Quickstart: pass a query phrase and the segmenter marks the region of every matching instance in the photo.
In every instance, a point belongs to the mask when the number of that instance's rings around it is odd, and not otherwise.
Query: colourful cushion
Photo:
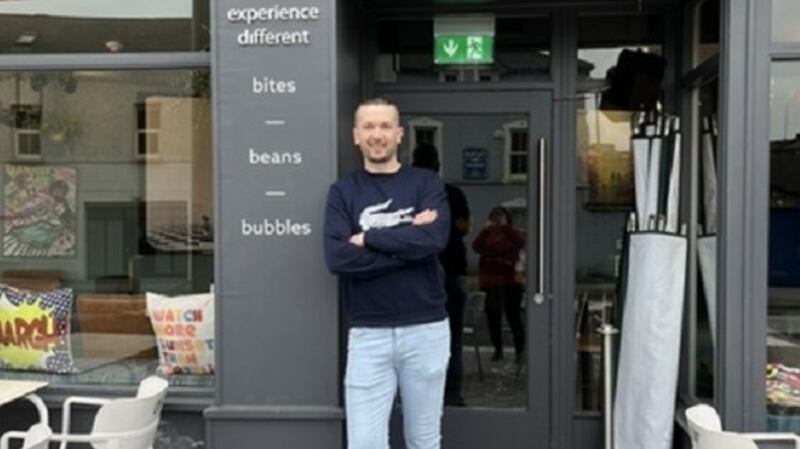
[[[59,289],[43,292],[36,292],[19,289],[0,283],[0,369],[33,370],[50,372],[62,374],[78,372],[73,360],[70,345],[70,321],[74,292],[70,289]]]
[[[159,372],[166,375],[179,374],[214,374],[214,296],[210,293],[170,297],[148,292],[146,296],[148,313],[157,340],[159,356]]]

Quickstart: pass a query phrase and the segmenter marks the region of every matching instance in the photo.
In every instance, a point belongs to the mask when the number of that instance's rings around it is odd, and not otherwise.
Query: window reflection
[[[664,38],[663,19],[657,15],[622,15],[618,16],[580,16],[578,22],[578,62],[577,66],[579,79],[596,79],[601,80],[609,78],[609,72],[616,66],[619,55],[625,49],[647,53],[661,55]]]
[[[720,14],[720,5],[719,0],[707,0],[699,6],[699,22],[697,26],[695,50],[695,66],[699,65],[719,52]]]
[[[29,0],[17,2],[0,2],[0,53],[95,53],[208,51],[210,43],[209,10],[209,0],[189,0],[167,1],[145,0],[133,2],[116,0],[101,2],[63,2],[44,0]]]
[[[698,268],[695,310],[695,383],[694,396],[701,398],[713,398],[714,382],[714,350],[717,332],[716,325],[717,296],[716,292],[718,209],[717,203],[718,195],[717,185],[719,156],[717,115],[718,101],[718,81],[713,81],[698,89],[697,122],[695,126],[699,157],[698,186],[700,193],[697,234]]]
[[[621,272],[621,251],[627,214],[633,207],[633,189],[631,147],[631,112],[602,110],[600,95],[590,93],[584,94],[576,112],[576,155],[579,169],[577,183],[577,228],[575,322],[575,410],[600,412],[602,401],[602,337],[597,330],[604,323],[619,323],[618,316],[622,313],[617,307],[617,285]]]
[[[800,3],[795,0],[772,0],[772,35],[773,41],[778,42],[795,43],[800,42],[800,29],[797,25],[800,20]]]
[[[446,184],[453,225],[447,247],[440,257],[446,276],[447,305],[453,335],[445,398],[446,405],[500,409],[525,409],[528,405],[528,373],[525,354],[527,282],[525,278],[525,232],[529,218],[526,200],[526,184],[519,182],[527,174],[528,123],[525,116],[510,114],[439,114],[421,116],[401,116],[401,123],[412,132],[410,142],[399,149],[401,160],[413,162],[415,152],[436,152],[440,175]],[[426,161],[427,157],[418,157],[417,161]],[[424,147],[434,142],[434,147]]]
[[[800,240],[798,229],[800,222],[800,187],[796,174],[800,166],[800,62],[777,62],[772,64],[772,92],[770,104],[770,188],[769,261],[768,278],[769,284],[767,354],[767,388],[768,422],[770,429],[794,430],[800,414],[800,396],[795,388],[790,388],[790,381],[799,374],[796,370],[800,367],[800,310],[798,306],[800,281],[800,262],[797,251]],[[775,10],[789,14],[792,9],[788,2],[776,2]]]
[[[134,383],[157,370],[171,375],[171,381],[186,385],[208,386],[212,379],[213,366],[191,367],[190,360],[208,360],[206,348],[214,347],[206,321],[193,318],[214,315],[207,298],[185,296],[209,291],[213,273],[213,252],[210,120],[208,71],[154,70],[140,71],[0,72],[0,187],[3,191],[2,245],[0,249],[0,301],[9,300],[0,316],[0,377],[43,378],[55,383]],[[33,366],[28,358],[20,358],[7,331],[10,309],[22,313],[42,301],[73,313],[58,341],[63,341],[54,355],[63,369],[54,371],[53,365]],[[152,311],[159,311],[160,295],[168,295],[172,312],[182,308],[193,312],[166,318],[154,327]],[[181,343],[155,337],[154,328],[183,335]],[[185,338],[203,334],[203,340],[190,344]],[[193,354],[184,354],[181,348],[192,348]],[[158,294],[151,302],[149,294]]]

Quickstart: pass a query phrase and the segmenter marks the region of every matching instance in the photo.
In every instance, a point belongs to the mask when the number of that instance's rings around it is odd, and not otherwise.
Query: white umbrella
[[[647,221],[646,211],[647,203],[646,195],[648,182],[647,183],[648,176],[650,149],[650,139],[640,136],[634,138],[632,142],[634,172],[635,192],[635,197],[637,216],[638,229],[644,229],[646,225]]]
[[[717,248],[717,239],[716,235],[717,227],[717,176],[715,156],[716,137],[716,125],[714,116],[704,117],[704,130],[701,143],[703,178],[703,206],[705,221],[705,230],[707,235],[698,239],[697,251],[705,299],[708,313],[712,344],[716,342],[717,278],[716,262]]]
[[[681,154],[681,141],[680,124],[679,119],[676,118],[673,123],[673,157],[669,181],[667,205],[667,224],[666,231],[673,233],[678,233],[678,228],[680,190],[680,176]]]
[[[706,125],[705,130],[702,136],[702,155],[703,177],[704,181],[703,186],[703,200],[705,215],[705,232],[708,234],[715,234],[717,229],[717,177],[714,153],[714,144],[715,136],[713,130],[712,119],[708,116],[705,120]]]
[[[697,248],[703,288],[708,313],[712,344],[715,344],[716,336],[716,289],[717,285],[716,280],[716,272],[717,236],[706,236],[698,239],[698,244]]]
[[[663,233],[645,232],[630,235],[629,258],[625,305],[614,408],[614,440],[616,449],[671,449],[672,441],[679,360],[682,313],[686,272],[685,267],[687,244],[685,237]]]
[[[646,206],[645,207],[645,220],[649,221],[651,217],[657,218],[659,214],[658,205],[659,194],[661,182],[660,178],[661,154],[663,140],[660,137],[656,136],[650,139],[650,148],[649,165],[647,179]]]
[[[670,127],[650,126],[646,133],[650,136],[647,140],[636,137],[633,141],[635,182],[639,232],[629,232],[626,253],[626,270],[623,283],[624,295],[620,302],[624,305],[616,390],[613,415],[614,449],[671,449],[673,430],[686,271],[687,241],[685,236],[677,234],[678,228],[680,157],[680,142],[679,125],[674,124]],[[650,225],[652,218],[666,216],[666,223],[656,220],[657,226]],[[640,207],[640,199],[644,200],[644,211]]]

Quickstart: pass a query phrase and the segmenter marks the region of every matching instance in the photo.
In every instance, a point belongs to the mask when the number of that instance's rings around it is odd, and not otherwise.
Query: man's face
[[[356,113],[356,122],[353,131],[354,142],[359,148],[364,158],[372,163],[379,164],[386,163],[396,159],[398,144],[402,141],[403,130],[399,125],[398,111],[394,106],[384,105],[366,105],[359,108]]]

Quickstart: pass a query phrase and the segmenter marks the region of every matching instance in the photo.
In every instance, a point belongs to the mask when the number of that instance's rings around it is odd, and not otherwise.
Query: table
[[[25,398],[35,406],[40,416],[40,422],[49,426],[48,419],[48,413],[47,408],[43,401],[35,392],[36,391],[47,386],[48,382],[36,381],[4,380],[0,378],[0,406],[11,402],[21,398]]]

